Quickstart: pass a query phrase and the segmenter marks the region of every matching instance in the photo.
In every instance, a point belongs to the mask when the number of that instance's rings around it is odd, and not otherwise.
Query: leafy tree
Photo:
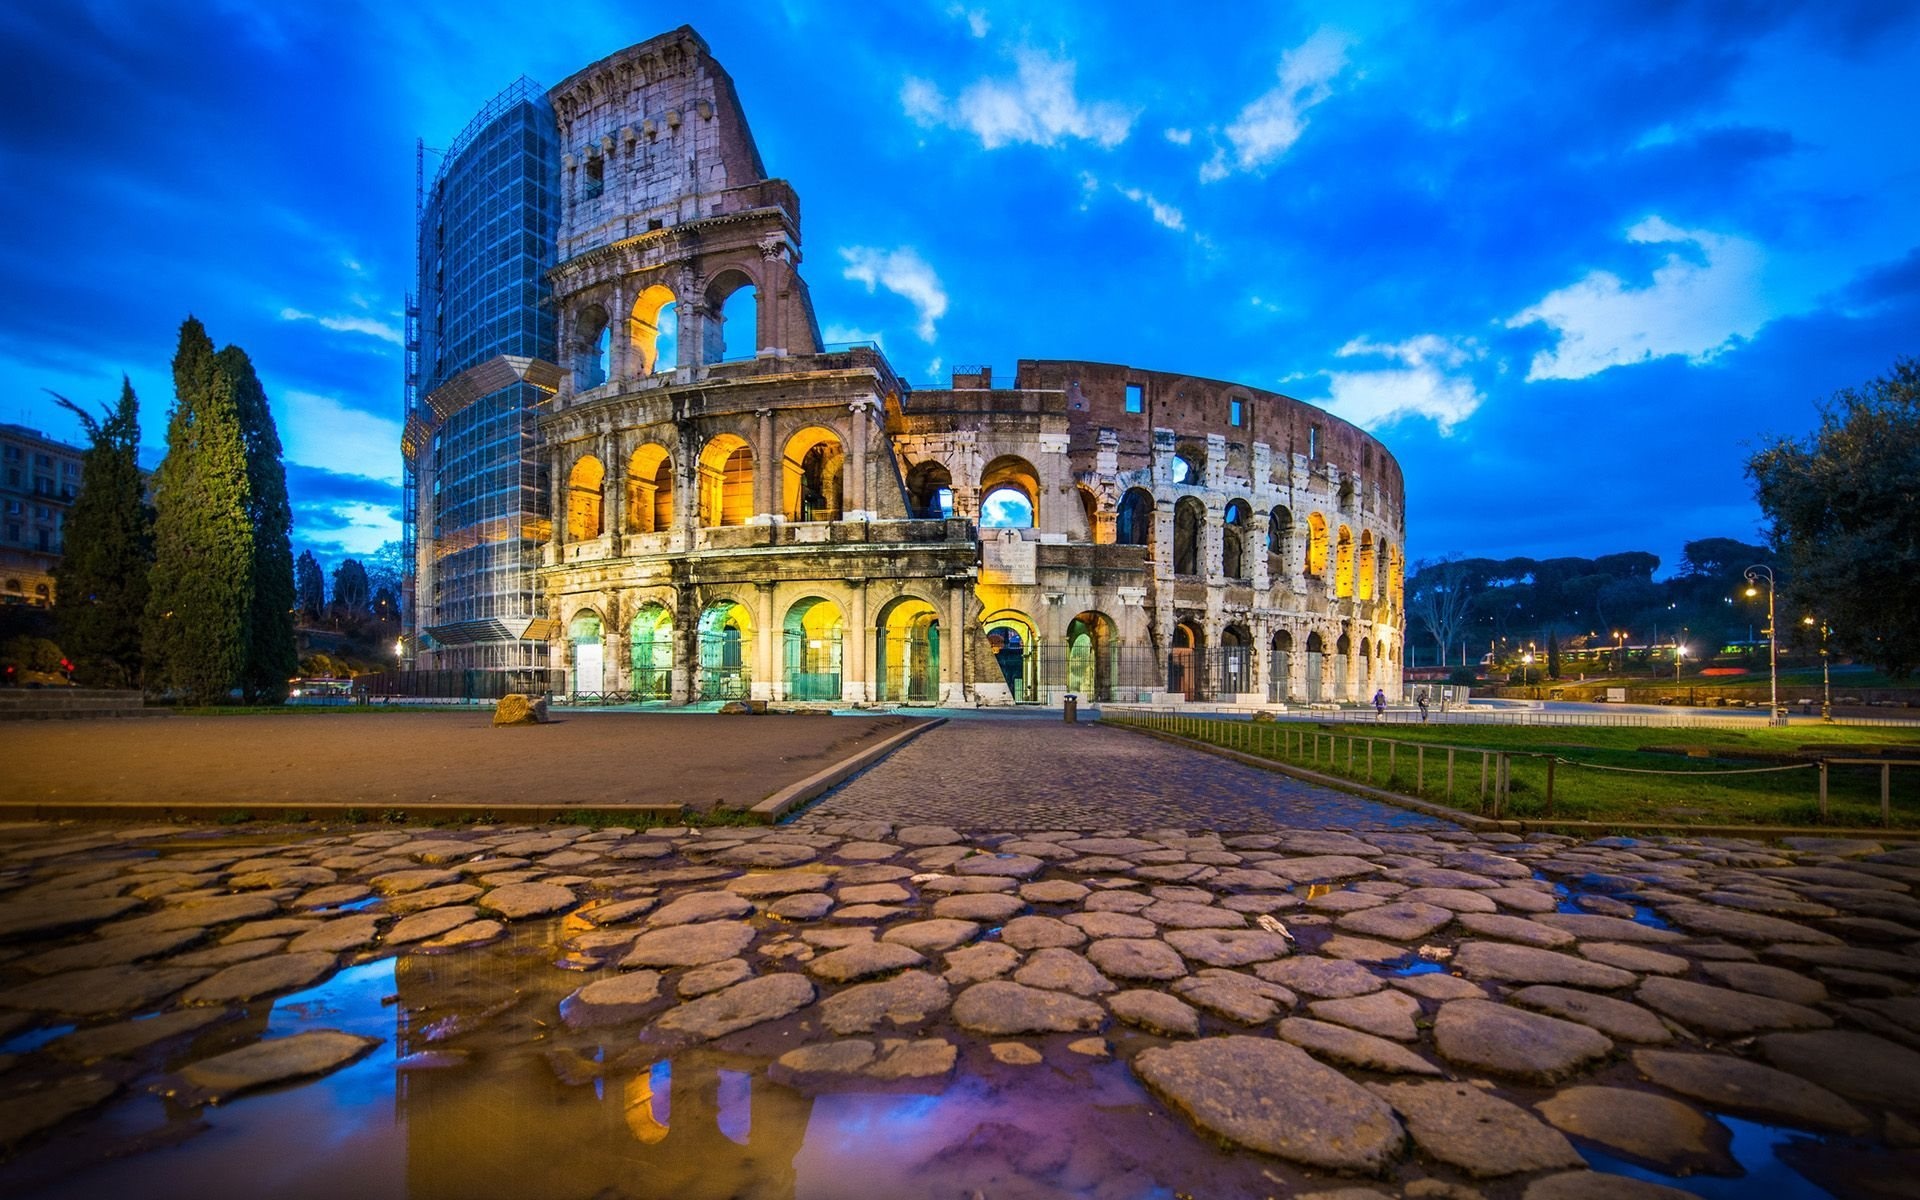
[[[313,620],[317,620],[326,605],[325,578],[318,562],[310,551],[303,551],[295,563],[294,571],[296,603],[300,612]]]
[[[371,597],[368,577],[364,566],[356,559],[346,559],[334,571],[332,583],[333,606],[343,621],[351,621],[366,617],[370,609]]]
[[[1779,619],[1791,624],[1795,612],[1811,613],[1831,626],[1833,643],[1842,651],[1872,663],[1894,678],[1905,678],[1920,662],[1920,607],[1913,590],[1920,573],[1920,358],[1897,361],[1890,375],[1839,392],[1821,408],[1819,428],[1806,440],[1782,438],[1756,452],[1747,466],[1761,508],[1771,524],[1770,539],[1780,556],[1784,608]]]
[[[1558,680],[1561,676],[1560,654],[1556,631],[1550,630],[1548,636],[1547,659],[1547,673],[1549,677]]]
[[[144,621],[143,643],[149,685],[179,690],[195,703],[210,703],[225,697],[243,674],[250,650],[248,623],[254,596],[254,536],[246,444],[235,380],[222,366],[202,323],[190,316],[183,324],[173,365],[176,397],[169,419],[167,453],[154,477],[157,512],[154,529],[155,554]]]
[[[1467,621],[1474,592],[1470,568],[1459,558],[1445,558],[1436,562],[1422,561],[1416,564],[1414,577],[1408,586],[1408,610],[1424,625],[1436,644],[1439,664],[1444,664],[1450,648],[1458,641]]]
[[[141,622],[148,596],[148,575],[153,553],[153,513],[147,504],[137,459],[139,439],[137,398],[125,376],[120,401],[99,420],[63,396],[54,398],[83,422],[90,444],[82,459],[82,484],[66,519],[63,556],[54,569],[57,601],[55,609],[62,641],[87,680],[122,686],[139,680],[141,666]]]
[[[252,600],[248,617],[248,652],[240,683],[250,703],[282,703],[286,698],[290,678],[298,669],[295,629],[296,603],[294,565],[290,541],[292,521],[280,440],[264,389],[245,351],[231,344],[219,352],[219,367],[232,379],[245,449],[250,520],[252,525]]]

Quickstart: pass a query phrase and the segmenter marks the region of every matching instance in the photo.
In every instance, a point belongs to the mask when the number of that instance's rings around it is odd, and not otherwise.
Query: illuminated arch
[[[699,461],[699,511],[701,524],[708,527],[745,525],[753,515],[754,500],[753,493],[754,467],[752,450],[743,438],[733,433],[720,433],[709,439],[702,451]]]
[[[1153,541],[1154,503],[1151,493],[1143,488],[1129,488],[1122,499],[1116,516],[1116,539],[1121,545],[1151,546]]]
[[[698,626],[698,695],[701,700],[724,700],[745,698],[750,690],[751,672],[749,664],[752,633],[752,620],[749,610],[737,601],[727,599],[712,602],[702,611]]]
[[[846,456],[840,439],[833,431],[816,426],[802,429],[787,439],[782,462],[782,487],[783,511],[788,522],[841,520],[843,499],[843,473]]]
[[[1337,598],[1348,598],[1354,595],[1354,542],[1350,528],[1343,524],[1338,527],[1335,550],[1336,557],[1333,595]]]
[[[812,595],[798,601],[789,607],[783,626],[785,642],[784,679],[787,698],[806,701],[838,701],[842,694],[843,620],[840,607],[832,601]]]
[[[706,308],[702,326],[703,330],[702,363],[710,363],[751,358],[757,353],[759,316],[761,304],[759,289],[754,279],[738,266],[720,271],[708,284],[705,293]],[[734,321],[746,321],[744,333],[729,336],[726,327]]]
[[[592,455],[582,455],[569,470],[566,501],[566,516],[568,539],[574,541],[583,541],[599,537],[604,530],[604,490],[605,468],[598,458]]]
[[[1246,544],[1251,513],[1250,506],[1243,500],[1235,499],[1227,505],[1223,515],[1222,540],[1222,572],[1227,578],[1236,580],[1250,577]]]
[[[666,699],[670,694],[674,654],[673,619],[670,610],[658,602],[648,602],[637,608],[629,626],[630,677],[632,689],[640,699]]]
[[[659,283],[645,289],[636,301],[631,314],[630,337],[634,360],[641,375],[674,370],[678,361],[666,361],[666,351],[674,351],[677,360],[678,325],[676,297],[672,290]]]
[[[980,484],[981,512],[980,525],[987,527],[1038,527],[1040,520],[1039,504],[1040,486],[1037,470],[1026,459],[1013,455],[1003,455],[990,462],[982,473]],[[1025,502],[1024,506],[1003,499],[999,504],[989,506],[996,494],[1009,493]]]
[[[1375,598],[1377,568],[1375,544],[1371,530],[1363,530],[1360,538],[1356,594],[1360,600],[1369,601]]]
[[[909,595],[896,598],[881,609],[876,624],[878,673],[876,679],[879,700],[931,702],[938,699],[941,673],[941,636],[938,609],[922,597]]]
[[[674,507],[674,479],[670,457],[666,449],[656,443],[648,443],[633,451],[628,462],[626,519],[628,533],[658,533],[668,531],[672,526]]]
[[[1305,550],[1305,570],[1307,575],[1322,579],[1328,569],[1328,524],[1323,514],[1313,511],[1308,518],[1308,535]]]
[[[916,519],[944,519],[953,516],[953,494],[951,473],[945,465],[937,460],[929,459],[915,464],[908,472],[906,482],[912,517]]]

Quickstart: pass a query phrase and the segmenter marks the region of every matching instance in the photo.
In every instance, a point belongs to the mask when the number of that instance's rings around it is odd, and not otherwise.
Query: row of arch
[[[846,453],[840,437],[831,430],[813,425],[791,435],[782,453],[781,506],[788,521],[830,521],[842,518]],[[704,526],[745,525],[754,514],[754,452],[739,434],[720,432],[707,441],[698,459],[697,497],[699,521]],[[671,529],[675,514],[675,477],[670,452],[658,443],[646,443],[631,452],[626,467],[625,533],[659,533]],[[607,469],[597,455],[585,454],[576,459],[568,470],[565,503],[567,537],[573,541],[590,540],[608,532],[606,516]]]
[[[679,343],[681,301],[672,288],[657,282],[643,289],[625,314],[612,313],[600,302],[589,302],[573,312],[568,353],[575,391],[583,391],[607,383],[616,373],[615,338],[624,317],[627,373],[640,377],[674,371],[683,357]],[[745,306],[754,321],[744,341],[747,355],[757,348],[761,301],[759,286],[747,272],[736,267],[722,271],[708,282],[702,293],[701,343],[692,359],[696,363],[713,363],[744,354],[726,338],[725,327],[731,313]]]
[[[1351,634],[1343,632],[1331,643],[1318,631],[1309,631],[1300,646],[1291,630],[1279,630],[1269,639],[1268,693],[1271,700],[1301,699],[1311,703],[1327,700],[1365,699],[1385,683],[1386,650],[1363,635],[1356,643]],[[1244,694],[1255,690],[1254,639],[1244,625],[1230,624],[1221,631],[1220,644],[1210,661],[1226,679],[1206,681],[1205,687]],[[1204,631],[1196,620],[1184,620],[1175,625],[1168,663],[1168,691],[1185,694],[1189,699],[1200,698],[1203,683],[1202,656],[1206,650]],[[1304,654],[1304,688],[1300,696],[1290,693],[1296,649]],[[1347,694],[1351,676],[1355,694]]]
[[[1327,576],[1330,548],[1333,564],[1332,587],[1335,597],[1368,600],[1386,596],[1382,576],[1388,589],[1396,585],[1399,562],[1394,546],[1382,538],[1377,543],[1371,530],[1362,530],[1357,543],[1350,527],[1342,523],[1331,536],[1328,521],[1321,512],[1308,513],[1303,544],[1296,550],[1294,517],[1285,506],[1275,506],[1268,515],[1267,554],[1285,570],[1297,551],[1305,574],[1314,577]],[[1205,526],[1205,506],[1197,497],[1181,497],[1174,505],[1172,564],[1175,575],[1203,575],[1202,550]],[[1251,577],[1251,505],[1237,498],[1226,505],[1222,524],[1221,573],[1232,580]],[[1122,544],[1153,546],[1155,505],[1152,494],[1137,486],[1126,491],[1116,511],[1116,541]]]

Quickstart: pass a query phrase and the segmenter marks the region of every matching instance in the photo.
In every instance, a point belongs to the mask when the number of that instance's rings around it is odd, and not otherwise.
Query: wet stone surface
[[[1313,831],[1250,818],[1242,825],[1052,819],[985,833],[954,811],[842,813],[851,788],[789,827],[643,831],[584,827],[289,830],[14,826],[0,850],[0,1183],[7,1196],[252,1195],[229,1155],[286,1165],[321,1194],[353,1194],[411,1139],[438,1195],[616,1195],[636,1161],[663,1195],[879,1196],[1402,1195],[1500,1199],[1659,1195],[1675,1180],[1766,1180],[1782,1198],[1850,1193],[1851,1181],[1920,1178],[1920,855],[1874,844],[1769,846],[1723,839],[1523,839],[1398,820]],[[523,1135],[489,1117],[508,1104],[533,1114]],[[289,1134],[318,1120],[342,1131],[340,1143]]]

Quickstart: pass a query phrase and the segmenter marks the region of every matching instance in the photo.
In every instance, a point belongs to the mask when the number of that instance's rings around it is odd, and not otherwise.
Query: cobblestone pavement
[[[1189,827],[968,833],[937,825],[820,818],[809,828],[198,828],[26,825],[0,826],[0,1195],[28,1197],[677,1197],[1246,1197],[1673,1200],[1705,1180],[1721,1195],[1906,1196],[1920,1171],[1920,852],[1862,839],[1576,839],[1439,829],[1225,834]]]
[[[1194,826],[1241,833],[1285,828],[1445,828],[1443,821],[1114,728],[1090,724],[1069,725],[1054,717],[962,717],[924,734],[806,810],[794,823],[816,829],[822,821],[849,818],[945,824],[965,829],[1076,828]]]

